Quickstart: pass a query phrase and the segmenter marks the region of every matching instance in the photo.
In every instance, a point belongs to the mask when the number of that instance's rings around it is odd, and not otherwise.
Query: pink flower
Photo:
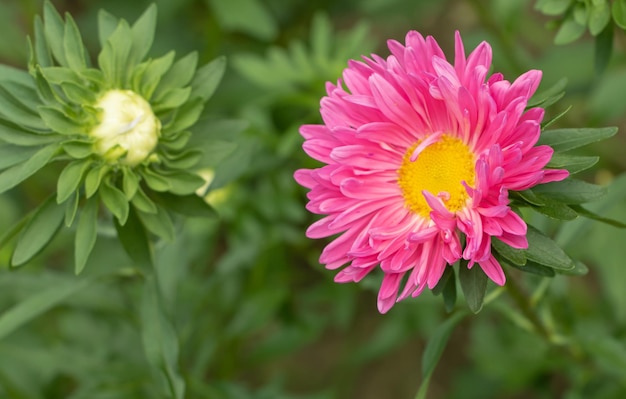
[[[544,169],[554,151],[548,146],[536,146],[544,111],[540,108],[525,109],[541,78],[541,71],[530,70],[511,83],[498,73],[487,78],[492,56],[491,47],[484,41],[466,58],[460,34],[456,33],[454,65],[448,62],[436,41],[430,36],[425,39],[416,31],[407,33],[405,45],[393,40],[387,43],[392,54],[386,60],[376,55],[361,62],[351,60],[337,84],[327,83],[327,96],[321,100],[322,125],[303,125],[300,130],[305,139],[304,150],[311,157],[324,163],[322,168],[297,170],[294,179],[309,190],[307,209],[324,217],[310,226],[306,234],[310,239],[338,235],[322,252],[320,262],[330,269],[337,269],[347,264],[335,277],[336,282],[358,282],[379,265],[384,274],[378,297],[378,310],[384,314],[398,301],[419,295],[425,287],[435,288],[446,267],[462,258],[468,261],[469,269],[477,263],[491,280],[500,286],[506,282],[500,265],[490,251],[493,236],[514,248],[527,248],[527,225],[509,206],[509,191],[521,191],[542,183],[561,180],[569,176],[566,170]]]

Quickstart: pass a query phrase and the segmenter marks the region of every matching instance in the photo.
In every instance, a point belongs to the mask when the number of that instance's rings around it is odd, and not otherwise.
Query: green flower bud
[[[149,103],[139,95],[132,91],[115,89],[105,92],[95,104],[96,108],[100,109],[99,122],[88,134],[95,139],[94,151],[110,163],[118,163],[130,166],[135,166],[149,157],[157,145],[161,130],[160,120],[155,116]]]

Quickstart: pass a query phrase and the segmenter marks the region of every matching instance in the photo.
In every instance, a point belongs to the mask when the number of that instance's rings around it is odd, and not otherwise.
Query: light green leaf
[[[199,161],[203,158],[204,155],[202,151],[198,150],[189,150],[171,157],[167,156],[163,157],[163,162],[167,167],[171,169],[175,169],[188,170],[197,166]]]
[[[36,152],[33,156],[24,162],[13,166],[0,173],[0,193],[4,192],[12,188],[34,174],[48,163],[58,151],[58,146],[54,144],[45,147]]]
[[[59,176],[57,183],[57,193],[56,200],[58,204],[65,202],[78,188],[87,170],[91,165],[90,160],[76,160],[71,162],[64,168]]]
[[[174,89],[182,88],[190,83],[196,70],[198,58],[197,52],[191,52],[175,62],[169,70],[163,75],[155,92],[155,100],[160,101],[165,94]]]
[[[570,43],[578,39],[584,34],[586,26],[577,22],[573,15],[574,14],[570,14],[563,22],[556,35],[554,41],[555,45],[561,45],[565,44]]]
[[[121,225],[125,225],[129,212],[129,204],[124,193],[107,180],[105,180],[103,184],[100,185],[100,197],[107,208],[117,219]]]
[[[85,194],[86,198],[89,198],[95,194],[100,186],[103,178],[110,170],[110,166],[103,163],[92,168],[87,174],[85,178]]]
[[[151,100],[152,96],[158,85],[161,78],[169,69],[172,66],[175,55],[175,51],[170,51],[165,55],[156,59],[147,61],[138,68],[136,70],[132,78],[134,90],[141,94],[146,100]]]
[[[85,87],[85,85],[79,85],[73,82],[61,82],[61,87],[68,100],[76,104],[93,104],[97,101],[96,95],[93,91]]]
[[[96,242],[97,236],[98,212],[98,206],[99,202],[97,197],[93,197],[87,200],[80,214],[75,236],[75,246],[74,250],[75,268],[76,275],[80,274],[84,268],[91,252]]]
[[[62,148],[67,154],[73,158],[78,159],[83,159],[88,157],[94,154],[93,142],[80,139],[72,139],[74,140],[69,140],[62,143]]]
[[[575,264],[555,242],[551,239],[532,226],[528,225],[527,237],[529,246],[525,253],[528,260],[533,261],[537,263],[560,271],[566,271],[575,269]]]
[[[614,0],[612,7],[612,15],[615,22],[621,29],[626,29],[626,0]]]
[[[148,197],[140,187],[138,187],[136,192],[131,201],[134,207],[136,207],[138,211],[145,213],[157,213],[157,208],[153,201]]]
[[[151,245],[146,230],[138,218],[135,211],[131,208],[129,212],[126,224],[122,225],[114,218],[114,224],[118,234],[118,238],[128,256],[131,258],[136,265],[147,270],[151,270],[153,265],[153,258]]]
[[[84,81],[78,73],[68,68],[62,67],[52,66],[54,67],[39,68],[39,70],[43,76],[49,83],[58,85],[64,83],[72,83],[80,86],[84,86]]]
[[[118,18],[114,16],[105,10],[101,8],[98,12],[98,37],[101,47],[104,47],[108,39],[115,30],[119,22]]]
[[[174,194],[181,195],[186,195],[194,193],[199,188],[205,184],[205,180],[197,174],[182,171],[177,173],[169,173],[166,175],[161,175],[166,179],[170,186],[169,191]]]
[[[98,56],[98,64],[104,75],[106,81],[110,82],[113,87],[124,87],[127,82],[129,72],[133,69],[133,65],[129,65],[129,58],[132,46],[132,40],[129,40],[132,36],[130,28],[125,20],[120,20],[114,32],[110,35]]]
[[[59,304],[67,298],[90,285],[95,281],[94,277],[81,279],[69,280],[61,284],[56,284],[27,298],[11,307],[0,316],[0,339],[4,338],[33,319]]]
[[[58,133],[65,135],[81,134],[84,130],[84,127],[77,123],[57,108],[49,106],[40,106],[38,108],[39,114],[47,127]]]
[[[580,204],[598,199],[606,194],[606,188],[598,185],[592,184],[576,179],[569,178],[565,180],[539,185],[533,188],[533,192],[542,197],[547,197],[565,204]]]
[[[53,63],[49,47],[48,47],[44,32],[43,22],[40,16],[36,15],[34,21],[34,45],[32,50],[33,52],[31,55],[31,67],[34,67],[34,63],[35,63],[43,67],[47,67],[52,65]]]
[[[165,385],[169,391],[167,396],[176,399],[184,398],[185,384],[178,371],[179,344],[177,336],[173,326],[164,313],[157,284],[154,278],[148,278],[145,283],[141,308],[141,330],[142,341],[146,357],[157,377],[165,379]]]
[[[535,9],[547,15],[556,16],[563,14],[569,7],[573,0],[538,0],[534,6]]]
[[[181,107],[189,98],[191,93],[191,87],[186,87],[184,88],[179,88],[173,89],[165,93],[159,98],[155,98],[153,101],[154,105],[153,107],[153,111],[158,114],[159,113],[168,110]]]
[[[148,54],[153,42],[157,20],[157,6],[153,2],[136,21],[131,28],[133,45],[131,54],[133,58],[131,65],[140,62]]]
[[[155,201],[166,208],[179,214],[194,217],[216,217],[216,212],[201,198],[194,194],[184,196],[180,196],[168,193],[155,193],[154,198]]]
[[[474,313],[478,313],[482,308],[484,298],[487,286],[488,277],[487,276],[478,264],[474,264],[472,268],[468,268],[468,261],[461,259],[459,267],[459,280],[467,303],[470,309]]]
[[[605,28],[609,22],[611,17],[611,12],[609,4],[605,1],[594,1],[591,5],[589,12],[589,18],[588,25],[590,33],[594,36],[596,36],[602,32]]]
[[[468,314],[465,312],[458,312],[453,314],[445,321],[437,327],[428,341],[422,356],[422,383],[418,393],[415,399],[423,399],[428,398],[426,397],[430,379],[437,364],[447,344],[449,338],[454,329],[463,319]]]
[[[74,221],[77,212],[80,199],[80,193],[77,189],[70,197],[68,201],[66,202],[65,211],[64,223],[66,227],[71,227]]]
[[[595,142],[607,139],[613,136],[617,133],[617,127],[607,127],[603,128],[572,128],[548,130],[542,132],[537,144],[540,145],[549,145],[557,152],[565,152]]]
[[[192,91],[191,97],[199,97],[206,101],[212,96],[221,80],[226,67],[226,57],[219,57],[199,68],[196,73],[191,83]]]
[[[75,22],[70,14],[66,12],[65,17],[66,22],[64,29],[63,47],[65,56],[66,56],[68,67],[72,69],[77,70],[87,67],[87,60],[85,48],[83,44],[80,32]]]
[[[61,225],[64,218],[65,212],[64,206],[58,205],[52,196],[42,203],[35,213],[22,230],[12,255],[11,262],[11,266],[20,266],[27,262],[43,249],[55,235]]]
[[[122,184],[123,191],[126,197],[129,201],[134,197],[139,187],[139,178],[135,172],[131,168],[127,167],[122,167],[122,173],[123,177]]]
[[[172,122],[164,126],[163,132],[167,134],[184,130],[192,126],[199,118],[204,108],[204,104],[201,98],[196,98],[185,103],[182,107],[177,110]]]
[[[4,169],[17,164],[23,162],[33,156],[40,148],[36,147],[28,147],[18,146],[11,144],[4,143],[0,143],[0,169]],[[1,132],[0,135],[1,138]]]
[[[50,1],[46,1],[44,4],[44,32],[47,42],[52,54],[58,63],[64,66],[68,66],[67,60],[65,55],[63,39],[65,30],[64,23],[61,17]]]
[[[22,126],[26,128],[41,131],[47,130],[47,127],[41,119],[36,111],[36,108],[30,108],[26,106],[11,93],[6,87],[10,82],[5,82],[0,85],[0,117],[3,116],[12,123]]]
[[[169,180],[159,174],[147,166],[143,171],[142,175],[143,179],[150,188],[155,191],[161,192],[168,191],[172,188]]]
[[[207,2],[215,14],[220,26],[227,31],[240,31],[251,35],[262,40],[271,40],[278,34],[278,28],[276,22],[263,3],[258,0],[231,0],[227,1],[219,0],[207,0]]]
[[[157,213],[152,213],[136,212],[139,218],[147,229],[147,230],[168,241],[174,241],[175,233],[174,225],[168,212],[161,207],[157,207]]]

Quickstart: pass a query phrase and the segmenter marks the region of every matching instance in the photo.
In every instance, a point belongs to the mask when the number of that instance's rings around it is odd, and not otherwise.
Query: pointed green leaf
[[[132,36],[130,28],[125,20],[120,20],[114,32],[110,35],[98,56],[98,64],[104,75],[106,81],[110,82],[113,87],[124,87],[127,82],[128,76],[134,65],[129,65],[129,57],[132,46],[132,40],[129,40]]]
[[[83,159],[88,157],[94,154],[94,148],[93,150],[94,143],[90,141],[80,140],[75,139],[63,142],[62,147],[67,154],[73,158],[78,159]]]
[[[567,169],[570,173],[572,175],[588,169],[593,166],[598,162],[599,158],[598,156],[576,156],[567,154],[559,153],[554,153],[550,161],[547,165],[548,168],[559,169]]]
[[[554,44],[559,45],[570,43],[578,39],[584,34],[586,26],[581,24],[574,18],[573,14],[569,14],[563,22],[560,27],[556,35],[554,40]]]
[[[131,208],[126,222],[123,226],[114,218],[115,227],[118,234],[118,238],[125,251],[137,266],[142,268],[151,270],[153,265],[152,248],[146,230],[137,216],[135,211]]]
[[[610,61],[613,50],[614,24],[609,21],[609,22],[602,32],[596,37],[594,51],[594,71],[597,75],[601,75],[606,69]]]
[[[580,215],[590,219],[598,221],[615,227],[622,228],[626,228],[626,223],[615,220],[609,218],[603,217],[591,211],[590,210],[579,205],[573,205],[570,207]]]
[[[543,205],[539,206],[532,206],[532,209],[542,214],[554,219],[567,221],[576,219],[578,217],[578,213],[569,206],[561,202],[552,199],[548,197],[539,196],[544,203]]]
[[[161,192],[162,191],[169,191],[171,188],[170,181],[159,174],[150,168],[148,167],[143,170],[142,178],[146,183],[152,190]]]
[[[99,42],[101,47],[104,47],[108,39],[115,30],[119,22],[118,18],[114,16],[105,10],[101,8],[98,12],[98,36]]]
[[[47,144],[59,140],[59,136],[52,134],[39,134],[25,129],[15,124],[0,118],[0,139],[6,142],[20,146],[38,146]]]
[[[205,180],[197,174],[185,172],[182,171],[177,173],[169,173],[166,175],[161,175],[166,179],[170,186],[169,191],[174,194],[181,195],[188,195],[196,192],[196,190],[205,184]]]
[[[174,51],[170,51],[166,55],[153,60],[147,61],[142,68],[137,68],[137,72],[132,78],[134,90],[141,94],[146,100],[151,100],[152,96],[158,85],[161,78],[169,69],[172,65],[175,55]]]
[[[61,87],[68,100],[76,104],[93,104],[97,101],[96,95],[93,91],[87,88],[83,85],[79,85],[73,82],[61,82]]]
[[[271,40],[277,35],[278,31],[276,22],[264,3],[259,0],[231,0],[227,1],[219,0],[207,0],[221,27],[227,31],[240,31],[251,35],[262,40]]]
[[[603,187],[598,185],[592,184],[576,179],[569,178],[565,180],[539,185],[533,188],[533,192],[542,197],[547,197],[565,204],[580,204],[598,199],[605,195],[607,190]]]
[[[86,198],[89,198],[95,194],[100,186],[103,178],[110,170],[110,166],[103,163],[92,168],[87,174],[85,178],[85,194]]]
[[[58,204],[65,202],[78,188],[87,170],[91,165],[90,160],[76,160],[69,163],[63,170],[59,176],[57,183],[57,193],[56,200]]]
[[[550,119],[549,120],[545,120],[541,123],[541,127],[542,131],[543,131],[560,119],[565,115],[571,110],[573,106],[571,105],[564,110],[554,116]]]
[[[626,0],[614,0],[612,7],[612,15],[615,22],[621,29],[626,29]]]
[[[145,194],[141,187],[138,186],[136,192],[131,201],[134,207],[136,207],[138,211],[145,213],[157,213],[157,208],[153,201]]]
[[[545,277],[554,277],[556,274],[554,269],[547,267],[531,261],[527,261],[525,265],[522,266],[507,262],[507,260],[498,259],[503,267],[507,266],[512,267],[525,272]]]
[[[611,12],[609,4],[605,1],[593,1],[590,9],[589,14],[588,25],[590,33],[594,36],[598,35],[606,28],[609,23],[611,16]]]
[[[56,284],[42,291],[38,292],[16,304],[4,312],[0,317],[0,339],[2,339],[33,319],[59,304],[67,298],[92,284],[96,280],[92,277],[83,279],[69,280],[61,284]]]
[[[459,280],[467,303],[470,309],[474,313],[479,313],[482,307],[487,286],[488,277],[478,264],[474,264],[472,268],[468,268],[468,261],[461,259],[459,267]]]
[[[126,197],[129,201],[134,197],[139,187],[139,178],[135,172],[131,168],[127,167],[123,167],[122,170],[123,177],[122,184],[123,191]]]
[[[68,66],[67,60],[65,54],[63,41],[65,29],[63,21],[61,17],[50,1],[46,1],[44,4],[44,33],[48,44],[52,54],[58,63],[63,66]]]
[[[107,208],[117,219],[121,225],[125,225],[129,212],[129,204],[123,192],[116,187],[112,185],[109,181],[105,180],[103,184],[100,185],[100,197]]]
[[[175,62],[169,70],[163,75],[155,92],[155,99],[159,100],[168,92],[174,89],[179,89],[184,87],[190,83],[196,70],[198,58],[197,52],[191,52]]]
[[[492,246],[496,251],[499,254],[510,262],[516,265],[520,266],[524,266],[527,260],[525,255],[525,251],[521,249],[514,248],[506,244],[500,240],[496,237],[492,237]]]
[[[47,127],[38,115],[36,108],[27,107],[8,90],[4,86],[8,85],[5,81],[5,84],[0,85],[0,116],[5,116],[5,118],[11,122],[29,129],[41,131],[47,130]]]
[[[50,50],[47,44],[47,41],[45,37],[44,30],[43,22],[40,16],[36,15],[34,21],[34,48],[33,46],[34,57],[32,61],[43,67],[52,66],[53,62]]]
[[[180,196],[168,193],[154,193],[154,201],[168,209],[182,215],[194,217],[216,217],[216,212],[201,198],[194,194],[184,196]]]
[[[557,270],[561,270],[565,271],[574,269],[575,265],[574,263],[556,243],[551,239],[532,226],[528,225],[527,237],[529,246],[526,252],[527,259],[537,263]]]
[[[174,225],[168,212],[161,207],[157,207],[157,213],[151,213],[137,212],[138,216],[148,231],[168,241],[174,241],[175,233]]]
[[[179,88],[173,89],[165,93],[158,98],[155,98],[152,102],[154,103],[153,110],[157,114],[164,111],[172,109],[181,107],[189,98],[191,93],[191,87],[186,87],[184,88]]]
[[[539,0],[535,3],[534,8],[544,14],[553,16],[557,16],[565,13],[571,4],[573,0]]]
[[[84,130],[84,127],[77,123],[57,108],[48,106],[40,106],[38,109],[40,117],[45,123],[47,127],[58,133],[65,135],[81,134]]]
[[[529,204],[534,205],[541,206],[545,205],[545,202],[539,197],[530,189],[526,190],[517,192],[512,192],[513,197],[514,196],[519,196],[521,199]]]
[[[65,21],[63,44],[64,53],[67,60],[68,67],[72,69],[77,70],[87,67],[87,59],[84,45],[83,44],[80,32],[75,22],[70,14],[66,12],[65,17]]]
[[[64,223],[66,227],[71,227],[74,221],[77,212],[80,199],[80,194],[77,189],[69,198],[70,199],[66,202],[65,211]]]
[[[172,121],[163,127],[163,132],[167,134],[184,130],[194,125],[198,120],[204,108],[204,104],[201,98],[196,98],[187,102],[180,108],[176,112]]]
[[[53,144],[45,147],[36,152],[31,158],[22,163],[13,166],[0,173],[0,193],[4,192],[14,187],[34,174],[48,163],[58,151],[58,146]]]
[[[75,236],[75,246],[74,250],[75,268],[76,275],[80,274],[84,268],[97,239],[98,209],[99,202],[97,197],[93,197],[87,200],[80,214]]]
[[[567,275],[582,276],[588,274],[589,270],[587,266],[583,263],[579,261],[574,261],[574,267],[573,269],[563,270],[559,270],[560,275],[561,274]]]
[[[607,139],[613,136],[617,133],[617,127],[606,127],[604,128],[574,128],[558,129],[542,131],[538,145],[549,145],[557,152],[565,152],[595,142]]]
[[[17,146],[12,144],[2,143],[0,141],[0,169],[4,169],[17,164],[23,162],[33,156],[40,148],[36,147],[29,147]]]
[[[11,259],[11,266],[19,266],[27,262],[42,250],[55,235],[61,225],[64,218],[65,211],[64,206],[58,205],[52,195],[40,206],[33,216],[24,227],[19,237]]]
[[[148,54],[153,42],[157,20],[157,7],[153,2],[136,21],[131,28],[132,34],[132,40],[133,44],[132,48],[133,64],[140,62]]]
[[[192,89],[192,93],[191,97],[199,97],[206,101],[212,96],[221,80],[226,67],[226,61],[225,57],[219,57],[214,60],[206,64],[198,69],[191,84]]]
[[[204,156],[203,152],[199,150],[189,150],[171,157],[166,156],[162,158],[164,165],[171,169],[175,169],[188,170],[196,167],[198,163]]]
[[[74,71],[68,68],[62,67],[57,67],[55,66],[53,67],[40,68],[41,73],[43,76],[49,83],[59,85],[63,83],[71,83],[75,84],[79,86],[83,86],[84,82],[80,75]]]

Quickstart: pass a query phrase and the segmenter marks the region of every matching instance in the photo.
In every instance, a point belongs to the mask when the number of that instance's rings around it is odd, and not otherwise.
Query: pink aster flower
[[[376,55],[361,62],[351,60],[337,84],[327,83],[327,96],[321,100],[322,125],[303,125],[300,130],[305,139],[304,150],[311,157],[324,163],[322,168],[296,170],[295,180],[309,190],[307,209],[324,217],[309,227],[306,234],[310,239],[338,235],[322,252],[320,262],[330,269],[344,267],[335,277],[336,282],[358,282],[379,265],[384,274],[378,297],[378,310],[385,314],[396,302],[436,286],[446,267],[463,258],[470,269],[477,263],[489,278],[500,286],[506,282],[503,270],[491,251],[492,236],[515,248],[527,248],[527,225],[509,206],[509,192],[528,189],[538,184],[561,180],[568,176],[568,171],[545,169],[554,151],[548,146],[536,146],[544,111],[540,108],[526,109],[528,100],[539,85],[542,72],[532,69],[511,83],[498,73],[487,78],[492,56],[491,47],[484,41],[466,58],[460,34],[456,33],[454,64],[449,63],[435,40],[412,31],[407,34],[405,45],[393,40],[387,43],[392,54],[386,60]]]

